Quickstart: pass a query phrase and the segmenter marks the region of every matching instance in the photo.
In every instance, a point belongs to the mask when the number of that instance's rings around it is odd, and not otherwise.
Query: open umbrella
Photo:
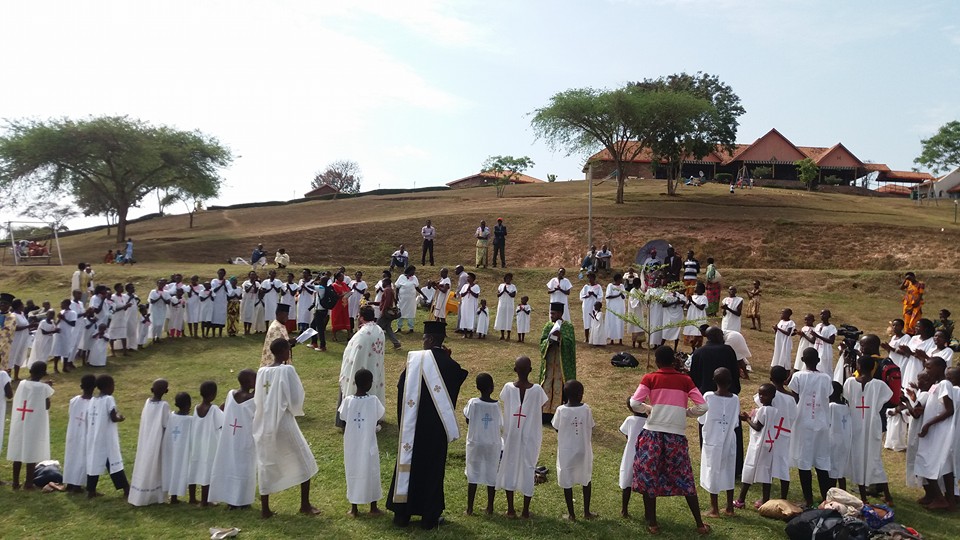
[[[648,258],[652,256],[657,259],[658,263],[662,264],[666,255],[667,249],[670,245],[668,242],[662,239],[656,239],[647,242],[639,249],[635,258],[635,263],[642,265]],[[655,255],[651,252],[655,250]]]

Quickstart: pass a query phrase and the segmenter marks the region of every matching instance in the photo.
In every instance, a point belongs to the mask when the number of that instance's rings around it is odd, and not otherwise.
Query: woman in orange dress
[[[903,306],[903,316],[905,332],[912,335],[915,331],[916,322],[922,317],[923,295],[925,291],[925,284],[917,280],[916,275],[912,272],[908,272],[904,275],[904,279],[899,288],[904,291]]]

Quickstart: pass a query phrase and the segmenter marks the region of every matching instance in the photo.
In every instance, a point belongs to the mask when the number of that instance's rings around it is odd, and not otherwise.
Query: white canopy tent
[[[35,246],[30,246],[26,239],[22,239],[18,240],[15,236],[14,224],[48,227],[51,231],[50,238],[54,240],[56,249],[56,255],[61,267],[63,264],[62,255],[56,226],[48,222],[34,221],[7,221],[5,227],[10,243],[10,250],[13,257],[14,265],[18,266],[36,261],[44,260],[47,265],[51,264],[52,255],[51,250],[49,245],[39,246],[40,250]],[[7,252],[8,251],[4,250],[2,264],[5,264]]]

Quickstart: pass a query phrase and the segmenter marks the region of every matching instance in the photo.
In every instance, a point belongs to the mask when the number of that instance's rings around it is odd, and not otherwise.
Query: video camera
[[[859,354],[856,347],[860,338],[865,332],[852,325],[844,324],[840,324],[836,334],[843,338],[842,355],[843,361],[847,368],[849,373],[853,373],[856,369],[857,358]]]

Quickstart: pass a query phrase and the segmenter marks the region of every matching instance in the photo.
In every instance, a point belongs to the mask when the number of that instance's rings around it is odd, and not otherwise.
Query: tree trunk
[[[122,244],[126,241],[126,229],[128,208],[122,207],[117,209],[117,234],[116,239],[117,243]]]
[[[194,225],[194,219],[195,211],[193,211],[188,213],[189,215],[189,228],[192,229]]]
[[[673,163],[670,163],[668,167],[667,190],[668,197],[675,195],[676,187],[675,183],[679,168]]]
[[[617,185],[616,204],[624,204],[624,198],[625,174],[625,167],[623,163],[618,160],[617,163]]]

